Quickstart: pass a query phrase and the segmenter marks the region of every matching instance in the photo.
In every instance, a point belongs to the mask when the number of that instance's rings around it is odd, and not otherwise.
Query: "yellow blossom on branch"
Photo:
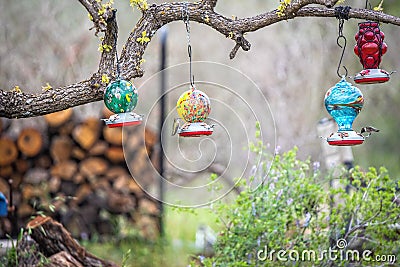
[[[22,93],[22,91],[18,85],[16,85],[11,91],[18,93]]]
[[[112,46],[111,45],[103,44],[105,45],[99,44],[99,46],[98,51],[103,52],[103,51],[110,52],[112,50]]]
[[[384,0],[381,0],[378,6],[374,7],[373,10],[375,11],[382,12],[383,11],[383,7],[382,7]]]
[[[147,37],[147,33],[148,32],[144,31],[142,32],[142,36],[137,38],[136,41],[142,44],[142,46],[145,42],[146,43],[150,41],[150,39],[151,38]]]
[[[110,80],[109,79],[108,75],[107,74],[103,74],[102,77],[102,83],[104,84],[108,84]]]
[[[286,9],[291,3],[291,0],[281,0],[276,12],[279,17],[283,16]]]
[[[143,11],[148,9],[149,6],[148,5],[147,0],[130,0],[130,6],[135,7],[135,5],[138,9]]]
[[[45,86],[42,86],[42,90],[45,91],[47,91],[53,89],[53,87],[48,83],[47,82]]]

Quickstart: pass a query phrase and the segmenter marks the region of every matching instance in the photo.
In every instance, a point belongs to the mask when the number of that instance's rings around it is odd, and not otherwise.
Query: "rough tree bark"
[[[171,22],[182,20],[182,10],[187,7],[190,20],[207,25],[234,41],[235,45],[230,54],[231,59],[235,56],[240,47],[245,51],[250,50],[251,45],[243,35],[248,32],[252,32],[276,23],[299,17],[335,17],[335,11],[334,6],[339,0],[292,0],[292,3],[285,8],[284,15],[279,15],[275,9],[252,17],[233,19],[220,14],[214,10],[218,0],[202,0],[194,3],[183,2],[152,4],[145,8],[141,8],[142,16],[135,26],[125,44],[120,58],[121,76],[128,80],[144,75],[139,63],[149,42],[140,42],[136,40],[145,32],[150,41],[159,28]],[[106,76],[111,80],[116,76],[115,53],[115,39],[118,33],[118,29],[114,11],[111,7],[103,6],[101,1],[91,0],[79,0],[92,17],[96,34],[104,33],[103,45],[111,46],[111,49],[103,49],[98,69],[91,77],[83,81],[57,88],[44,91],[38,94],[30,94],[18,91],[8,91],[0,90],[0,117],[13,118],[21,118],[38,116],[101,100],[107,84],[102,77]],[[349,14],[349,18],[378,21],[400,26],[400,18],[381,12],[365,9],[352,8]]]
[[[50,262],[47,266],[51,267],[54,266],[82,266],[93,267],[97,266],[110,267],[119,267],[114,263],[103,260],[93,255],[73,239],[70,233],[59,223],[53,220],[49,217],[43,217],[39,216],[27,223],[27,227],[31,232],[31,237],[36,241],[39,246],[39,250],[41,250],[46,257],[49,257]]]

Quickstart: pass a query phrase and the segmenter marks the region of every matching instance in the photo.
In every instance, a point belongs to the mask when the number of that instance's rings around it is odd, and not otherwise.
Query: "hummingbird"
[[[361,136],[364,133],[368,133],[368,135],[364,137],[368,137],[374,132],[379,132],[380,130],[371,126],[366,126],[368,127],[363,127],[360,132]]]
[[[172,136],[176,134],[180,125],[179,120],[180,119],[175,118],[174,120],[172,132]]]

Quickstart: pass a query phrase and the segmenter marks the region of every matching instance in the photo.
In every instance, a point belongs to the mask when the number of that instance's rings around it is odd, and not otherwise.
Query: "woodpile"
[[[94,234],[102,237],[113,234],[113,215],[123,215],[134,227],[138,227],[144,238],[153,238],[158,237],[159,203],[143,192],[141,186],[148,187],[154,182],[154,168],[152,162],[154,147],[158,139],[153,132],[140,126],[125,127],[122,133],[122,128],[108,128],[97,118],[90,117],[79,120],[73,109],[69,109],[39,118],[24,120],[12,120],[0,119],[0,190],[9,198],[10,188],[8,180],[12,181],[13,202],[19,227],[23,227],[30,217],[42,212],[51,216],[62,223],[74,237],[87,238]],[[147,183],[138,185],[132,176]],[[7,220],[12,220],[12,213]],[[125,157],[126,152],[129,156]]]

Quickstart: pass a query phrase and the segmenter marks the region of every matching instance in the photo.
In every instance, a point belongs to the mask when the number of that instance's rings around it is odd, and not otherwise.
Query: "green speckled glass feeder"
[[[108,109],[116,114],[112,115],[107,119],[103,119],[108,127],[112,128],[115,127],[120,127],[124,126],[137,125],[141,124],[143,117],[142,115],[136,115],[133,111],[137,104],[138,98],[138,94],[136,89],[131,82],[122,79],[118,79],[108,85],[105,91],[104,98],[104,103]]]

